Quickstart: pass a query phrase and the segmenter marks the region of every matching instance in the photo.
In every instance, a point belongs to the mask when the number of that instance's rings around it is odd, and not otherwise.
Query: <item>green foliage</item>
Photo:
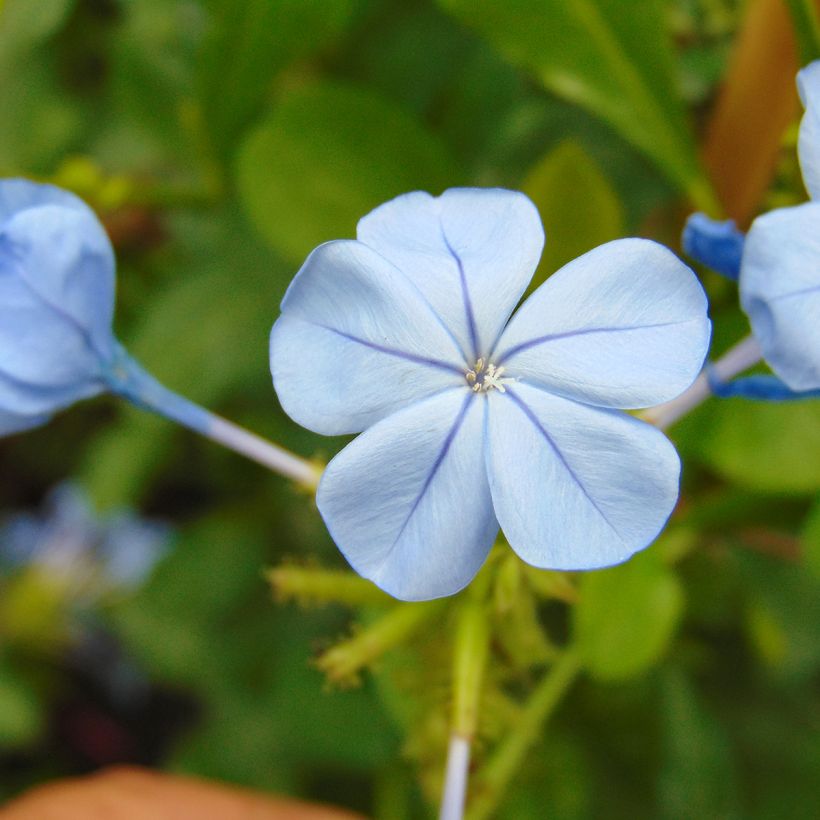
[[[686,820],[694,816],[703,817],[741,818],[738,799],[736,767],[733,759],[730,739],[725,728],[699,700],[696,689],[683,672],[671,666],[664,673],[661,684],[663,745],[662,770],[659,779],[659,801],[662,808],[660,816],[668,820]]]
[[[603,243],[623,236],[625,219],[620,201],[606,178],[596,164],[580,146],[572,142],[565,142],[546,155],[527,174],[521,187],[538,207],[547,237],[539,268],[530,286],[531,290],[543,282],[547,276],[574,258]]]
[[[276,73],[295,59],[308,55],[342,33],[354,16],[362,0],[339,0],[329,3],[324,0],[248,0],[238,4],[229,0],[207,0],[208,17],[207,30],[197,64],[197,92],[212,139],[220,152],[231,151],[234,142],[259,112],[270,95]]]
[[[5,0],[0,6],[0,59],[10,62],[54,34],[65,20],[76,0],[39,0],[35,8],[26,0]]]
[[[640,554],[628,562],[615,568],[584,574],[579,589],[580,599],[573,611],[574,639],[589,672],[598,679],[606,681],[626,680],[641,674],[657,662],[668,649],[683,614],[683,591],[675,573],[663,565],[661,551],[656,548]]]
[[[252,221],[273,246],[296,264],[319,242],[355,235],[356,220],[375,206],[400,193],[420,188],[438,191],[459,179],[442,143],[400,107],[367,90],[340,84],[313,84],[287,93],[266,120],[251,132],[238,153],[237,182],[243,203]]]
[[[442,6],[481,33],[513,61],[531,71],[550,91],[588,109],[603,118],[654,161],[672,181],[704,207],[710,195],[698,165],[680,101],[675,91],[674,63],[663,17],[663,4],[654,0],[580,0],[576,2],[521,0],[501,4],[488,0],[440,0]]]
[[[44,718],[43,705],[32,688],[31,682],[22,676],[6,658],[0,657],[0,746],[18,748],[31,744],[43,730]]]
[[[715,403],[709,410],[708,425],[698,443],[698,450],[711,466],[731,481],[748,488],[773,492],[815,493],[820,487],[820,403],[811,401],[783,404],[755,403],[731,399]]]

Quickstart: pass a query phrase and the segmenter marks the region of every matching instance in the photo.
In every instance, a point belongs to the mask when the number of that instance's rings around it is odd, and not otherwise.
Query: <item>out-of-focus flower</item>
[[[808,391],[820,388],[820,60],[798,73],[798,88],[806,109],[800,128],[798,148],[803,177],[812,201],[798,206],[774,210],[757,218],[749,229],[743,252],[740,279],[740,297],[766,361],[792,391]]]
[[[115,261],[109,239],[94,213],[78,197],[52,186],[16,179],[0,181],[0,436],[40,425],[61,408],[106,390],[104,372],[117,351],[111,328],[114,307]]]
[[[146,520],[129,511],[118,511],[102,518],[95,513],[81,488],[72,484],[64,484],[55,488],[46,498],[39,514],[17,514],[0,523],[0,565],[11,571],[19,567],[35,568],[58,582],[68,597],[91,602],[110,591],[122,591],[139,585],[167,550],[170,540],[170,528],[158,522]]]
[[[560,569],[588,569],[619,563],[649,544],[663,527],[678,497],[679,460],[673,446],[657,429],[615,409],[645,407],[668,400],[687,388],[701,369],[711,335],[704,292],[692,272],[667,249],[647,240],[624,239],[596,248],[558,271],[508,320],[536,269],[544,239],[538,212],[523,194],[497,189],[451,189],[438,198],[419,191],[390,201],[359,221],[357,241],[336,241],[320,246],[309,257],[287,291],[270,340],[274,384],[284,409],[303,426],[325,435],[365,431],[329,463],[318,489],[317,504],[332,536],[354,569],[399,599],[418,600],[453,594],[468,583],[483,563],[501,527],[514,550],[532,565]]]

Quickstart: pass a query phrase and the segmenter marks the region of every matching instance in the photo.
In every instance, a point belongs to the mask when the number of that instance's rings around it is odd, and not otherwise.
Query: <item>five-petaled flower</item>
[[[364,432],[330,461],[317,491],[317,504],[334,540],[354,569],[396,597],[413,601],[453,594],[469,583],[484,561],[501,527],[518,556],[539,568],[590,569],[622,562],[656,538],[677,501],[680,464],[673,446],[658,430],[618,410],[650,406],[671,399],[689,386],[701,368],[711,336],[705,294],[693,273],[668,250],[648,240],[622,239],[593,250],[556,272],[509,318],[528,285],[540,257],[544,236],[537,210],[523,194],[497,189],[450,189],[438,198],[416,191],[386,203],[359,221],[357,241],[331,241],[312,252],[288,289],[271,336],[271,365],[275,388],[286,412],[301,425],[324,435]]]
[[[90,208],[74,195],[54,187],[18,179],[0,180],[0,436],[43,424],[56,411],[106,389],[104,370],[117,351],[111,328],[114,307],[115,265],[113,250],[104,229]]]
[[[748,232],[743,251],[740,276],[741,303],[750,320],[754,334],[768,363],[779,377],[794,391],[808,391],[820,388],[820,61],[816,61],[798,73],[798,87],[806,110],[800,127],[798,149],[804,181],[812,200],[798,206],[774,210],[757,218]]]

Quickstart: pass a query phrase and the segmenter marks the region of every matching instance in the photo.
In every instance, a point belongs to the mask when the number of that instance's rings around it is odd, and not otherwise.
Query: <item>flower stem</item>
[[[383,605],[393,605],[395,601],[371,582],[351,572],[290,565],[284,565],[268,570],[266,576],[277,599],[283,601],[295,600],[303,604],[342,604],[350,606]]]
[[[486,607],[479,596],[469,594],[460,605],[455,636],[453,670],[453,708],[452,725],[440,812],[440,820],[461,820],[464,810],[470,758],[470,746],[477,729],[480,704],[489,650],[489,629]]]
[[[515,774],[520,768],[527,753],[540,736],[543,726],[565,693],[574,681],[581,668],[581,661],[574,649],[566,649],[538,684],[524,705],[517,724],[505,740],[501,743],[475,778],[475,798],[471,803],[466,815],[467,820],[485,820],[492,816]]]
[[[643,411],[638,417],[664,430],[699,405],[711,395],[707,374],[705,368],[691,386],[679,396],[670,401]],[[752,335],[741,340],[711,366],[714,376],[721,381],[727,381],[762,361],[762,353],[758,344]]]
[[[399,645],[408,639],[433,617],[438,615],[446,604],[446,599],[439,599],[431,601],[398,604],[376,621],[364,627],[353,637],[334,646],[319,657],[315,664],[333,682],[343,684],[356,680],[359,671],[395,646]]]
[[[104,376],[108,387],[112,392],[125,398],[134,404],[178,423],[312,490],[317,486],[321,473],[320,467],[213,413],[168,389],[146,372],[123,348],[119,346]]]

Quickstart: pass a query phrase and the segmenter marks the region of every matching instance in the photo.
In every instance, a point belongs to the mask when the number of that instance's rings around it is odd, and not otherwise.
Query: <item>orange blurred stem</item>
[[[732,53],[723,86],[717,99],[707,131],[703,153],[704,161],[726,214],[744,228],[751,221],[773,177],[783,134],[797,113],[797,97],[795,83],[798,61],[795,33],[786,5],[780,0],[751,0]],[[803,5],[809,5],[802,0],[795,0]]]

